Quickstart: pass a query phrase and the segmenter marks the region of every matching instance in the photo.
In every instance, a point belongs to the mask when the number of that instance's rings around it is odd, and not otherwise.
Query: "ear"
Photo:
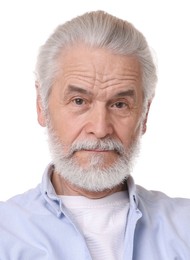
[[[142,130],[142,134],[146,134],[145,133],[147,129],[147,123],[148,117],[150,106],[152,101],[149,101],[148,104],[146,113],[143,123]]]
[[[37,115],[38,123],[43,127],[47,126],[46,125],[46,120],[44,111],[41,98],[39,91],[40,86],[38,82],[35,83],[36,91],[36,103]]]

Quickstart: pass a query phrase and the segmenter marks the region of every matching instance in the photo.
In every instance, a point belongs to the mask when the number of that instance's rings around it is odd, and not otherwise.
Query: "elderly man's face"
[[[141,73],[140,65],[136,58],[127,56],[115,55],[104,49],[98,49],[79,46],[65,50],[59,58],[59,63],[60,69],[55,83],[49,98],[49,117],[51,122],[51,126],[58,139],[64,143],[64,153],[67,153],[71,145],[76,142],[85,140],[92,141],[103,140],[109,137],[123,144],[123,148],[129,148],[140,133],[142,124],[141,118],[143,102],[143,95]],[[81,167],[88,168],[89,159],[93,154],[100,155],[103,159],[102,167],[106,168],[113,164],[118,158],[119,154],[114,150],[90,149],[84,149],[74,152],[75,159]],[[47,122],[39,106],[38,111],[38,119],[41,125],[45,126]]]

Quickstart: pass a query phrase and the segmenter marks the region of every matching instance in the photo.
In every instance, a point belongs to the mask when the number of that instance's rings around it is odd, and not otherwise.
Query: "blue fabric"
[[[52,171],[52,165],[46,169],[43,176],[42,183],[35,188],[21,195],[17,195],[6,202],[0,202],[0,260],[91,260],[90,254],[83,237],[68,215],[66,210],[60,199],[57,197],[50,180],[50,176]],[[190,260],[190,199],[170,198],[163,193],[152,191],[148,191],[141,187],[134,184],[132,177],[129,177],[127,182],[129,191],[130,207],[126,228],[124,260]]]

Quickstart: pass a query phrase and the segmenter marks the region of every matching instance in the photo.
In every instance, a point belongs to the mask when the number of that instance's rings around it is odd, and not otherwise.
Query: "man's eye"
[[[77,105],[82,105],[86,102],[81,98],[75,98],[74,100],[73,98],[73,103],[75,103]]]
[[[123,102],[120,101],[115,103],[111,106],[113,107],[120,108],[125,108],[129,106],[124,102]]]

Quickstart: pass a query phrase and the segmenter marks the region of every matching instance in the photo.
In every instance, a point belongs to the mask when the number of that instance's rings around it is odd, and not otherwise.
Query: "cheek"
[[[141,129],[139,120],[126,120],[126,121],[119,124],[115,127],[115,133],[119,139],[123,144],[125,147],[129,147],[130,145],[136,138],[139,134]]]
[[[57,114],[59,113],[53,113],[51,116],[51,122],[53,129],[60,140],[64,142],[66,145],[70,145],[71,144],[77,139],[80,134],[82,130],[82,124],[78,118],[77,119],[67,113],[63,113]]]

